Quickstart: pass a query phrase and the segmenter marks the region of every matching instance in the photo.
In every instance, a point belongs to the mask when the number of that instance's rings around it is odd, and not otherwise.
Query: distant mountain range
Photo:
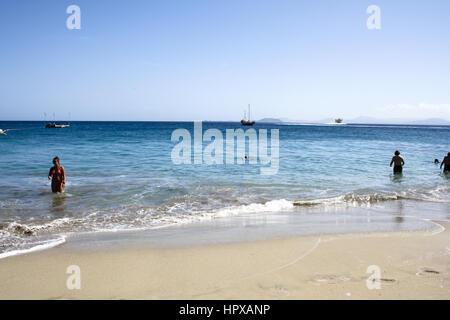
[[[350,124],[393,124],[416,125],[450,125],[450,121],[444,119],[436,118],[432,118],[420,120],[410,120],[397,118],[383,119],[368,117],[361,116],[356,118],[350,119],[344,119],[344,122]],[[333,118],[328,118],[316,121],[299,120],[295,120],[284,118],[264,118],[257,121],[257,122],[262,123],[287,124],[320,124],[333,123],[335,119]]]

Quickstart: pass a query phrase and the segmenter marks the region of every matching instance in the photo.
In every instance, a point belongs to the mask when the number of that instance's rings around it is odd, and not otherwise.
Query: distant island
[[[270,118],[265,118],[258,120],[258,123],[264,123],[281,124],[285,122],[286,121],[280,120],[282,119]]]
[[[344,121],[347,123],[350,124],[387,124],[410,125],[450,125],[450,121],[444,119],[436,118],[432,118],[420,120],[410,120],[397,118],[383,119],[376,118],[370,117],[365,117],[362,116]],[[327,124],[335,122],[335,118],[329,118],[323,119],[316,121],[298,120],[294,120],[283,118],[264,118],[257,121],[259,123],[286,124],[309,124],[313,125],[322,124]]]

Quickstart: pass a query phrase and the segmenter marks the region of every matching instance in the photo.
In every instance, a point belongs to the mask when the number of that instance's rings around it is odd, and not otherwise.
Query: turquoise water
[[[450,151],[449,126],[381,126],[356,125],[334,126],[297,126],[256,124],[254,129],[279,129],[279,169],[276,175],[260,175],[260,164],[208,165],[204,164],[176,165],[171,162],[171,151],[176,144],[170,140],[174,129],[184,128],[193,131],[193,122],[73,122],[70,128],[45,130],[43,122],[0,122],[0,129],[13,128],[19,129],[0,136],[0,253],[22,250],[57,243],[62,240],[64,235],[86,232],[149,229],[226,217],[266,213],[271,215],[279,213],[297,215],[313,207],[322,212],[333,208],[378,206],[398,201],[439,204],[438,213],[421,210],[417,214],[425,218],[449,219],[450,212],[450,181],[433,162],[436,157],[440,160]],[[47,176],[52,158],[58,154],[67,173],[66,193],[59,195],[52,194]],[[403,176],[394,178],[389,163],[395,149],[399,149],[406,162]],[[203,129],[215,128],[221,130],[241,128],[240,123],[204,122]]]

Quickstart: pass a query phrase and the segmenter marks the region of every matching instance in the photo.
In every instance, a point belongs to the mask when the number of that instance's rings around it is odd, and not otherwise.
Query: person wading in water
[[[444,158],[441,163],[440,167],[441,169],[444,165],[444,169],[443,172],[446,173],[450,173],[450,151]]]
[[[394,167],[393,170],[394,174],[401,174],[402,172],[402,168],[405,163],[403,158],[400,156],[400,152],[399,151],[395,151],[395,154],[390,163],[391,168],[394,163]]]
[[[60,165],[60,160],[58,156],[56,156],[53,160],[53,162],[54,166],[50,169],[48,177],[49,180],[52,180],[51,186],[53,194],[54,193],[63,192],[65,187],[65,182],[66,178],[65,171],[64,167]]]

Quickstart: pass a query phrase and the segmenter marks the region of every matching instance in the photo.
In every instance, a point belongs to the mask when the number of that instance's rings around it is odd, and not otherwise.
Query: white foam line
[[[438,226],[438,230],[436,230],[432,232],[428,233],[426,230],[425,236],[433,236],[438,234],[441,233],[447,229],[442,225],[430,219],[423,218],[412,216],[396,216],[399,217],[406,218],[410,218],[422,221],[427,221],[425,222],[431,223],[437,226]]]
[[[442,225],[434,221],[426,219],[424,219],[424,220],[432,223],[438,226],[439,228],[439,229],[435,231],[425,235],[426,236],[433,236],[438,234],[441,233],[447,229]]]
[[[61,244],[66,242],[66,238],[64,236],[60,239],[57,239],[56,241],[38,245],[29,249],[18,250],[14,250],[2,253],[0,253],[0,259],[6,258],[12,256],[30,253],[47,249],[55,247]]]

